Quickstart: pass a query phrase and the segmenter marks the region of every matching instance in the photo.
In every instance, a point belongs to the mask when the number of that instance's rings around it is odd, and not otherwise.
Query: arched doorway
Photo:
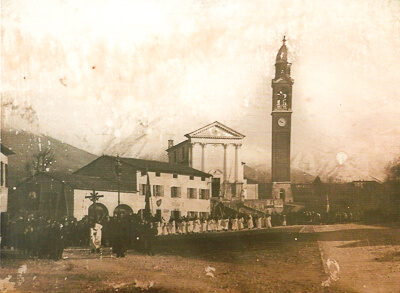
[[[100,203],[95,203],[91,205],[88,210],[89,219],[97,222],[102,221],[104,218],[109,216],[109,214],[108,210],[105,205],[104,205]]]
[[[122,205],[117,206],[114,211],[113,214],[114,217],[118,217],[119,218],[124,217],[125,219],[128,215],[129,216],[133,215],[133,211],[131,207],[125,204],[120,204]]]
[[[279,196],[279,198],[283,200],[284,202],[285,200],[285,190],[284,189],[280,189]]]

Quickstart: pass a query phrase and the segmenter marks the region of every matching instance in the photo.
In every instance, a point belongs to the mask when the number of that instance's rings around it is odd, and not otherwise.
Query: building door
[[[285,200],[285,190],[284,189],[280,189],[279,196],[279,198],[283,200],[284,202]]]
[[[125,218],[129,216],[133,215],[133,211],[131,207],[125,204],[120,204],[122,205],[117,206],[114,211],[113,214],[114,217],[122,218],[123,217]]]
[[[212,197],[219,197],[220,191],[220,178],[212,178]]]
[[[171,212],[171,215],[174,220],[180,219],[180,212],[181,211],[175,210]]]
[[[90,220],[94,221],[99,222],[104,218],[109,216],[108,210],[103,204],[99,203],[96,203],[89,206],[88,211],[88,215]]]
[[[156,212],[155,217],[157,221],[161,221],[162,218],[161,209],[157,209]]]

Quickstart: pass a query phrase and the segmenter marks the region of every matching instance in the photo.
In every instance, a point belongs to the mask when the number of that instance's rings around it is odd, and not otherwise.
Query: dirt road
[[[379,293],[400,292],[400,232],[398,228],[391,228],[379,226],[370,226],[351,224],[344,225],[318,226],[313,227],[318,236],[318,241],[327,274],[338,269],[336,265],[331,262],[336,261],[339,268],[337,275],[338,279],[335,284],[342,288],[350,288],[358,292]],[[330,266],[325,265],[330,262]]]
[[[14,255],[9,252],[3,253],[1,275],[3,281],[10,275],[9,282],[14,283],[16,289],[23,292],[198,292],[371,292],[363,290],[374,282],[363,282],[360,276],[353,285],[351,274],[355,268],[359,269],[365,261],[371,261],[368,257],[364,258],[365,251],[380,249],[380,246],[359,246],[366,249],[360,251],[358,267],[352,267],[350,262],[345,262],[351,250],[337,246],[336,241],[354,241],[364,243],[366,228],[356,225],[350,233],[349,226],[321,226],[315,227],[305,226],[282,227],[265,230],[254,230],[237,233],[225,232],[203,235],[192,235],[159,238],[155,246],[156,256],[148,256],[132,251],[123,260],[112,257],[109,249],[104,250],[102,256],[89,254],[88,250],[76,249],[69,249],[64,252],[65,259],[57,262],[46,260],[27,260]],[[396,273],[395,259],[388,259],[391,255],[381,250],[378,254],[370,252],[374,255],[377,270],[374,279],[380,278],[380,267],[386,267],[382,272],[387,274],[389,269],[393,270],[393,277]],[[340,265],[339,280],[331,282],[328,287],[322,285],[330,275],[325,272],[321,257],[320,248],[323,253],[324,263],[328,258],[336,259]],[[392,236],[392,229],[372,229],[367,232],[369,238],[384,237],[387,244],[386,250],[395,249],[395,245],[390,243],[398,240]],[[381,282],[382,288],[392,288],[398,280],[391,282]],[[27,270],[21,274],[17,273],[22,270]],[[346,239],[350,235],[355,239]],[[361,231],[359,235],[353,231]]]

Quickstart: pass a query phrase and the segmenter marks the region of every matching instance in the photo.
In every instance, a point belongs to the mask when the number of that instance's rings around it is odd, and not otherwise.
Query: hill
[[[1,139],[4,144],[13,150],[16,154],[9,157],[9,186],[14,186],[23,179],[30,176],[30,172],[26,170],[26,164],[32,161],[34,155],[38,153],[41,150],[49,148],[54,155],[54,160],[51,165],[50,170],[52,173],[63,174],[71,173],[87,164],[96,158],[97,156],[46,135],[35,134],[21,130],[17,130],[7,127],[3,127],[1,134]]]
[[[269,183],[271,182],[271,178],[270,167],[268,170],[265,166],[253,167],[245,165],[244,168],[244,173],[246,178],[249,179],[256,181],[260,183]],[[315,176],[301,170],[295,168],[291,168],[291,179],[292,183],[310,183],[314,181],[315,177]]]

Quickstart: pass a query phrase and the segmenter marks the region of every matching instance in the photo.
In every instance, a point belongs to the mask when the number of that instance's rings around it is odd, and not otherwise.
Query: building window
[[[209,215],[209,212],[200,212],[200,218],[203,219],[207,219]]]
[[[177,198],[181,197],[181,188],[179,187],[171,187],[171,197],[173,198]]]
[[[5,163],[1,162],[1,186],[5,185],[4,184],[4,164]]]
[[[190,180],[194,180],[194,176],[190,176]]]
[[[161,210],[159,209],[156,210],[155,218],[157,221],[161,221],[162,217]]]
[[[173,178],[178,178],[178,175],[177,174],[173,174]]]
[[[201,181],[205,181],[205,177],[201,177]]]
[[[190,199],[197,199],[197,189],[193,188],[188,188],[187,191],[187,197]]]
[[[231,186],[231,193],[233,197],[236,197],[236,186],[237,185],[233,184]]]
[[[156,177],[160,177],[160,172],[156,172],[155,175],[156,173]]]
[[[178,210],[174,210],[172,211],[171,212],[171,218],[175,220],[176,220],[180,219],[181,215],[181,212]]]
[[[208,189],[200,189],[200,199],[204,199],[208,200],[210,197],[210,190]]]
[[[5,170],[4,168],[5,175],[5,179],[4,177],[5,183],[5,187],[9,188],[7,187],[9,187],[8,184],[8,172],[9,174],[8,169],[8,164],[5,164]]]
[[[162,185],[153,185],[153,195],[156,196],[164,196],[164,186]]]
[[[187,215],[189,218],[194,218],[198,217],[198,212],[194,211],[189,211],[188,210]]]
[[[148,189],[147,184],[140,184],[139,187],[140,188],[139,191],[140,195],[146,195],[147,189],[147,187]]]

